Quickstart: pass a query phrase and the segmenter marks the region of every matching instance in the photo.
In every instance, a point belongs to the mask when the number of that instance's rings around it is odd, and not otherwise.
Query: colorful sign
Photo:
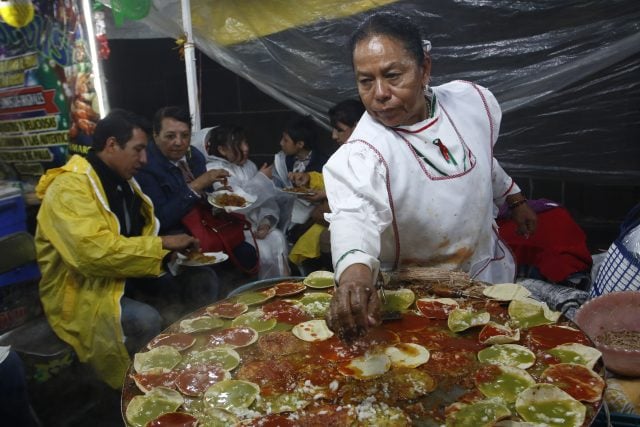
[[[70,154],[88,152],[95,123],[99,117],[95,104],[96,98],[92,83],[91,66],[79,0],[33,0],[34,17],[27,25],[17,28],[5,22],[0,23],[0,162],[2,166],[0,178],[17,178],[24,182],[35,183],[46,169],[64,164]]]

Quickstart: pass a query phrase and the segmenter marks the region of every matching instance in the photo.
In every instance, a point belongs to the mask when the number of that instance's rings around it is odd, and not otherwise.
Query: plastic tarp
[[[362,18],[375,10],[394,10],[407,15],[420,25],[432,45],[432,86],[456,79],[474,81],[491,89],[501,103],[504,112],[500,138],[494,154],[513,175],[591,180],[605,184],[619,183],[640,185],[640,3],[636,0],[594,0],[590,1],[538,0],[345,1],[317,0],[275,0],[233,1],[191,0],[194,39],[197,48],[222,65],[255,84],[260,89],[296,111],[311,114],[321,123],[327,124],[326,112],[331,105],[345,98],[357,96],[347,44],[350,35]],[[181,34],[180,2],[176,0],[155,0],[150,13],[142,22],[160,34],[175,38]]]

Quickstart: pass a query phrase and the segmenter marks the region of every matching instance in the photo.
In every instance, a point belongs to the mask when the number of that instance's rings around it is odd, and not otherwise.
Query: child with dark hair
[[[275,155],[274,162],[274,181],[275,185],[282,188],[291,187],[292,184],[288,176],[290,172],[321,172],[323,166],[328,158],[316,148],[318,136],[317,128],[310,116],[297,116],[290,120],[285,126],[280,143],[282,150]]]

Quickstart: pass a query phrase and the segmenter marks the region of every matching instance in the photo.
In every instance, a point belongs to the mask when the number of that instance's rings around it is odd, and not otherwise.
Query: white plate
[[[198,262],[188,259],[186,255],[179,253],[177,254],[180,265],[189,267],[194,266],[199,266],[212,265],[226,261],[229,258],[227,254],[223,252],[204,252],[203,255],[207,256],[211,256],[215,257],[215,260],[209,262],[203,263]]]
[[[282,188],[281,191],[285,193],[290,194],[297,196],[308,196],[315,195],[316,191],[311,190],[307,191],[295,191],[288,188]]]
[[[231,212],[237,210],[243,209],[249,206],[255,202],[257,198],[254,196],[247,193],[240,189],[234,189],[234,191],[225,190],[221,190],[211,193],[209,193],[207,199],[210,204],[217,208],[223,209],[227,212]],[[223,206],[217,203],[215,198],[222,194],[234,194],[244,198],[247,202],[242,206]]]

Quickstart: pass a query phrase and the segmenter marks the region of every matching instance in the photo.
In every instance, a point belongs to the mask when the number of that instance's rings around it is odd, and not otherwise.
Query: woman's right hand
[[[326,320],[329,327],[341,340],[349,342],[366,334],[371,327],[381,324],[380,315],[381,304],[373,282],[372,273],[368,266],[361,264],[352,264],[342,274],[339,283],[332,298]]]
[[[192,189],[198,192],[201,192],[212,185],[215,182],[221,182],[225,187],[227,183],[227,179],[230,175],[228,171],[224,169],[211,169],[202,174],[192,181],[189,185]]]

